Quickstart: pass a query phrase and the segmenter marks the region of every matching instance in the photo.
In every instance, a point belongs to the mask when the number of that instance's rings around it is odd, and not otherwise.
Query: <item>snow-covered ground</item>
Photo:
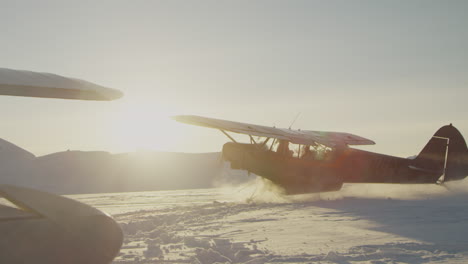
[[[292,196],[283,196],[267,188],[263,182],[258,181],[238,187],[211,189],[104,194],[74,195],[70,197],[92,205],[113,215],[125,232],[125,240],[120,254],[113,263],[353,263],[468,263],[468,180],[449,184],[449,190],[436,185],[393,185],[363,184],[345,185],[341,192]]]

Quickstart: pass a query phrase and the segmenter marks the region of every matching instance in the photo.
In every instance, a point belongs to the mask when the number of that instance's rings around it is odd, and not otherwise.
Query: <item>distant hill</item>
[[[31,153],[7,141],[0,139],[0,183],[14,184],[38,189],[55,193],[64,194],[138,191],[204,188],[212,187],[215,178],[221,174],[222,166],[220,159],[220,153],[181,153],[159,152],[140,152],[116,154],[98,151],[87,152],[83,151],[69,151],[54,153],[46,156],[36,157]]]

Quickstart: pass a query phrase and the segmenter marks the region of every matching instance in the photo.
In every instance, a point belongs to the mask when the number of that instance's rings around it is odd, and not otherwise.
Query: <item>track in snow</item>
[[[420,185],[347,185],[341,192],[316,195],[282,196],[275,193],[258,191],[252,198],[253,187],[241,188],[112,194],[78,195],[73,197],[111,212],[123,228],[125,235],[124,246],[114,263],[313,263],[468,263],[468,191],[468,180],[451,185],[453,191],[448,191],[438,186]]]

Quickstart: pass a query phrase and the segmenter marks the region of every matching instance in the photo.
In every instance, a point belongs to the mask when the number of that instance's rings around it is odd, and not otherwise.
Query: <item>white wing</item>
[[[53,74],[0,68],[0,95],[2,95],[36,97],[51,98],[72,99],[87,100],[112,100],[117,99],[123,96],[123,93],[117,90],[105,87],[82,80],[73,78],[65,77]]]
[[[309,145],[316,143],[318,143],[329,146],[346,145],[372,145],[376,143],[371,140],[352,134],[340,132],[335,132],[299,130],[284,129],[250,124],[197,116],[185,115],[173,117],[176,121],[189,124],[194,125],[218,129],[238,133],[256,136],[275,138],[290,141],[291,143]]]

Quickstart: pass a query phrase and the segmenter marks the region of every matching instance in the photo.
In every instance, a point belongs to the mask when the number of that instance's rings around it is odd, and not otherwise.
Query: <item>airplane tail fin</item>
[[[437,131],[422,150],[419,155],[415,158],[414,163],[416,167],[432,171],[441,171],[441,177],[444,173],[444,181],[459,180],[468,176],[468,150],[466,142],[460,132],[451,124],[442,127]]]

